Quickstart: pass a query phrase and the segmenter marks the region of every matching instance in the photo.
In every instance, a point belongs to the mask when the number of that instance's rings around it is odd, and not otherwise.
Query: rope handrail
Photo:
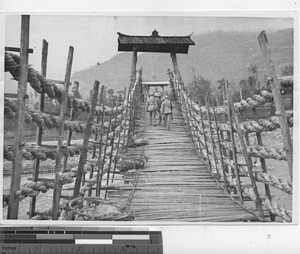
[[[179,89],[179,94],[181,95],[182,101],[186,106],[182,106],[182,110],[184,122],[190,127],[188,129],[191,134],[192,140],[196,147],[209,162],[211,172],[216,176],[216,180],[221,184],[224,180],[221,172],[220,155],[216,145],[218,141],[227,151],[232,151],[231,143],[224,137],[220,140],[216,137],[217,129],[229,133],[230,129],[229,124],[223,120],[223,121],[216,124],[205,119],[199,116],[199,112],[207,114],[207,108],[199,105],[189,99],[186,93],[183,89]],[[260,133],[264,131],[273,131],[280,128],[279,119],[277,116],[272,116],[268,119],[263,119],[247,121],[239,124],[243,134],[252,133]],[[247,150],[248,155],[252,157],[257,157],[267,159],[286,160],[286,155],[283,148],[271,146],[267,147],[260,145],[248,145]],[[254,178],[256,182],[260,182],[278,189],[288,194],[292,195],[292,184],[281,178],[279,178],[274,175],[270,175],[260,170],[254,171]],[[235,104],[235,111],[247,108],[253,108],[266,102],[272,102],[273,98],[272,93],[262,90],[260,95],[254,95],[253,98],[241,101],[241,106]],[[268,202],[268,198],[265,197],[260,199],[264,208],[275,216],[279,216],[284,222],[292,222],[292,213],[283,207],[278,208],[276,202]],[[253,191],[252,186],[240,179],[243,192],[243,196],[246,196],[257,203],[257,198]],[[226,171],[225,176],[229,187],[237,188],[237,177],[230,171]],[[241,177],[248,177],[248,168],[243,155],[244,161],[237,164],[239,170],[235,170]],[[223,154],[225,157],[223,162],[228,169],[235,167],[233,162],[228,155]],[[216,114],[228,114],[228,109],[222,106],[215,110]],[[235,143],[235,152],[238,154],[244,154],[242,149],[238,143]],[[288,117],[289,127],[293,127],[293,117]],[[208,148],[204,150],[204,134]],[[212,106],[209,110],[209,114],[214,114]],[[235,133],[237,128],[234,124],[232,127]],[[213,145],[216,153],[213,156]],[[207,150],[210,155],[207,155]],[[209,133],[212,135],[207,135]]]
[[[63,98],[63,93],[54,82],[47,79],[41,74],[30,66],[29,65],[28,72],[28,81],[31,87],[39,94],[46,93],[50,99],[57,99],[58,102],[61,103]],[[5,52],[5,72],[10,72],[14,79],[18,81],[19,80],[20,58],[19,56],[11,53]],[[68,94],[68,107],[71,108],[79,109],[83,112],[89,112],[90,108],[90,103],[85,100],[75,98],[72,95]]]

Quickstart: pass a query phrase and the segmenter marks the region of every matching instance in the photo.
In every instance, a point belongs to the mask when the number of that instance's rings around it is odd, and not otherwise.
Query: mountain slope
[[[259,72],[259,78],[262,79],[265,74],[268,75],[268,71],[260,50],[257,38],[258,34],[250,33],[236,33],[230,32],[217,31],[209,33],[191,36],[197,45],[190,46],[189,55],[178,55],[178,63],[184,81],[188,83],[194,74],[201,75],[208,79],[214,83],[223,77],[233,82],[238,83],[240,79],[247,78],[247,66],[251,62],[257,65]],[[72,80],[78,80],[81,84],[80,92],[85,96],[88,96],[88,91],[90,90],[95,79],[99,80],[102,84],[119,91],[129,84],[132,53],[118,53],[108,61],[104,62],[99,65],[93,66],[73,74]],[[293,63],[292,29],[287,29],[273,33],[267,33],[273,59],[279,76],[280,70],[284,65]],[[137,67],[143,67],[143,80],[153,80],[154,76],[157,80],[165,80],[169,78],[166,73],[168,68],[172,69],[172,62],[169,54],[157,53],[143,53],[138,55],[138,60]]]

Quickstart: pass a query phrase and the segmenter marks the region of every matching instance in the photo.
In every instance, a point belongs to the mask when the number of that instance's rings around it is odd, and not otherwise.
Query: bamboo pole
[[[226,176],[224,161],[223,157],[223,153],[220,142],[221,142],[219,132],[220,131],[218,125],[217,121],[215,108],[213,102],[211,102],[213,110],[214,122],[215,122],[217,138],[218,140],[218,145],[220,156],[221,167],[223,175],[225,188],[227,189],[228,183]]]
[[[61,192],[61,188],[60,177],[61,169],[62,151],[63,135],[64,133],[65,119],[67,108],[68,89],[69,90],[71,72],[73,59],[74,49],[73,47],[69,47],[69,51],[68,55],[66,71],[65,76],[65,83],[64,87],[62,104],[61,105],[60,120],[58,132],[57,158],[56,160],[55,171],[55,188],[53,193],[52,214],[52,218],[53,220],[57,220],[59,215],[59,204]]]
[[[116,101],[116,111],[114,119],[114,124],[113,135],[111,141],[111,151],[109,157],[109,166],[107,174],[106,185],[110,184],[109,183],[110,177],[109,178],[110,174],[112,161],[113,152],[114,148],[114,143],[116,131],[117,126],[116,125],[117,121],[118,109],[118,104]],[[105,195],[104,197],[106,200],[107,196],[107,190],[105,190]]]
[[[280,127],[282,132],[284,145],[284,149],[286,153],[287,160],[289,168],[290,177],[293,181],[293,147],[291,137],[284,106],[280,91],[280,86],[277,77],[270,50],[267,38],[265,31],[262,31],[258,37],[259,44],[261,49],[264,56],[267,61],[270,68],[270,72],[274,82],[271,82],[272,93],[277,111],[279,111],[279,117]]]
[[[115,172],[116,168],[119,154],[120,148],[121,132],[122,134],[123,128],[122,122],[125,108],[124,107],[125,103],[126,91],[126,87],[125,87],[123,99],[122,108],[122,115],[120,125],[120,129],[118,135],[118,141],[116,154],[114,164],[113,174],[112,179],[112,184],[114,180]]]
[[[91,134],[93,122],[94,122],[94,117],[98,96],[99,86],[100,82],[96,80],[95,79],[91,101],[91,109],[88,116],[83,142],[82,146],[82,150],[80,156],[77,174],[74,187],[73,198],[75,198],[79,195],[81,182],[83,174],[83,169],[86,162],[86,161],[88,150],[89,139]]]
[[[212,171],[212,168],[211,163],[209,157],[210,157],[209,152],[207,141],[205,132],[205,128],[204,119],[202,114],[201,107],[200,108],[200,116],[203,133],[203,136],[204,138],[206,151],[208,163],[210,168],[210,171]],[[200,106],[200,103],[199,104]]]
[[[100,197],[100,192],[102,184],[102,179],[104,171],[105,160],[107,149],[108,143],[108,139],[111,127],[112,113],[109,113],[109,122],[108,129],[106,135],[105,145],[103,151],[103,158],[101,158],[101,154],[99,150],[98,171],[98,176],[96,177],[99,177],[99,171],[100,173],[100,177],[98,183],[98,187],[96,195],[98,197]],[[101,144],[102,146],[102,141]]]
[[[235,112],[234,106],[232,100],[230,96],[229,97],[229,106],[231,109],[233,121],[235,122],[237,132],[243,151],[244,156],[247,164],[249,175],[250,177],[253,190],[256,196],[256,204],[259,211],[260,216],[264,219],[264,213],[263,211],[261,202],[256,184],[255,178],[254,178],[252,161],[250,159],[249,161],[247,150],[243,137],[242,133],[237,116]]]
[[[265,192],[270,201],[272,201],[272,197],[269,185],[268,184],[264,184]],[[267,171],[266,160],[264,158],[260,158],[261,166],[263,172],[266,173],[267,173]],[[256,134],[258,145],[264,146],[263,145],[262,137],[261,133],[257,132]],[[272,213],[270,211],[270,217],[271,221],[275,221],[276,216]]]
[[[239,201],[243,204],[244,200],[243,202],[242,190],[240,180],[239,169],[238,165],[236,149],[235,142],[234,134],[233,129],[233,121],[232,117],[234,112],[232,112],[232,109],[230,103],[230,97],[229,95],[227,99],[228,113],[228,117],[230,129],[230,137],[232,149],[232,155],[234,163],[234,176],[232,177],[236,177],[237,181],[237,190],[239,198]],[[225,95],[227,90],[225,86]]]
[[[202,148],[201,145],[200,139],[198,135],[197,134],[195,138],[194,135],[192,132],[192,130],[196,127],[192,126],[194,127],[190,127],[192,136],[193,143],[195,144],[197,142],[199,145],[200,152]],[[191,112],[191,116],[193,121],[195,121],[195,119],[192,115],[193,110],[191,105],[189,102],[188,105],[189,112]],[[198,154],[198,150],[196,145],[194,145],[196,151]],[[197,128],[197,133],[199,130],[197,126]]]
[[[102,108],[102,112],[101,125],[101,129],[100,144],[98,156],[98,161],[97,178],[96,193],[96,197],[98,197],[100,196],[102,177],[102,165],[101,158],[103,143],[102,145],[103,139],[104,131],[104,125],[105,107],[105,98],[104,87],[103,84],[101,88]]]
[[[213,155],[215,163],[216,171],[218,174],[218,169],[217,158],[215,150],[214,141],[213,132],[211,124],[209,105],[208,104],[207,98],[205,95],[205,102],[207,111],[207,115],[209,127],[211,139],[211,143],[212,147]]]
[[[42,50],[41,69],[41,74],[45,77],[46,77],[47,67],[48,47],[48,42],[45,40],[43,40],[42,46]],[[35,161],[33,177],[33,181],[38,181],[39,170],[40,164],[40,159],[37,158]],[[32,197],[30,201],[29,216],[29,218],[32,218],[35,214],[36,201],[36,197]],[[42,142],[43,129],[39,127],[37,129],[36,145],[39,146],[43,143]],[[45,95],[43,92],[40,96],[39,105],[39,109],[42,113],[44,110]]]
[[[103,87],[102,85],[98,101],[99,104],[103,103],[102,98],[103,97],[102,93],[104,92],[102,88]],[[96,122],[97,125],[99,125],[101,119],[101,115],[99,110]],[[93,146],[92,155],[93,160],[96,156],[96,145]],[[92,166],[92,169],[90,173],[89,178],[92,179],[94,174],[94,166]],[[97,141],[99,132],[98,128],[97,130],[94,137],[94,141]],[[88,192],[88,193],[89,198],[92,194],[92,187]],[[101,133],[102,135],[102,131],[101,129]],[[100,145],[101,147],[101,144]]]
[[[122,146],[122,151],[124,151],[125,146],[125,142],[127,144],[126,140],[126,136],[125,136],[127,129],[128,112],[129,104],[130,94],[131,90],[129,86],[126,102],[127,101],[125,113],[125,121],[124,136]]]
[[[177,57],[175,52],[172,52],[170,53],[172,61],[175,74],[176,77],[181,88],[182,85],[183,87],[183,83],[181,74],[178,66]]]
[[[131,88],[134,84],[136,80],[136,72],[137,56],[137,47],[134,47],[133,50],[132,58],[132,62],[130,76],[130,86]]]
[[[10,191],[10,196],[8,208],[8,212],[7,219],[18,219],[19,201],[19,196],[17,192],[20,188],[21,175],[22,171],[22,167],[23,143],[23,136],[25,117],[25,102],[24,98],[26,94],[27,87],[28,65],[28,55],[29,41],[30,19],[30,15],[22,15],[21,28],[20,51],[20,66],[18,88],[18,96],[17,103],[18,107],[17,118],[17,132],[18,134],[15,138],[14,145],[15,157],[13,162]]]

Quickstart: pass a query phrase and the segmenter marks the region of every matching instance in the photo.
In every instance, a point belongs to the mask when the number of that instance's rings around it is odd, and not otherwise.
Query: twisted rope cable
[[[41,74],[30,66],[28,68],[28,81],[30,85],[36,92],[40,94],[42,93],[46,93],[50,99],[57,99],[58,103],[62,103],[63,93],[58,87],[55,83],[47,79]],[[5,52],[5,72],[10,72],[14,79],[18,81],[19,79],[20,60],[19,56],[11,53]],[[86,101],[87,100],[78,99],[73,96],[68,94],[68,102],[67,104],[69,108],[73,107],[73,108],[82,110],[84,112],[89,112],[91,107],[90,102]]]
[[[283,206],[279,207],[278,206],[276,202],[274,201],[271,202],[268,197],[264,197],[263,199],[262,197],[262,206],[274,215],[282,218],[284,222],[292,222],[292,211],[288,210],[286,210]],[[248,186],[244,186],[243,189],[243,195],[249,197],[252,201],[256,201],[256,197],[254,193],[253,188]]]
[[[259,119],[259,121],[258,122],[253,120],[242,123],[240,125],[242,133],[260,132],[267,131],[272,131],[277,129],[280,128],[278,116],[271,116],[269,120],[263,119]],[[228,123],[219,123],[218,126],[222,131],[228,131],[230,130],[229,125]],[[289,127],[293,127],[293,117],[289,117],[288,120]],[[235,125],[234,127],[233,126],[235,132],[236,130]]]
[[[31,124],[32,122],[36,123],[38,127],[43,128],[51,129],[60,127],[59,126],[60,118],[59,116],[54,116],[50,114],[44,113],[38,110],[27,108],[25,111],[25,123]],[[16,102],[7,100],[5,100],[4,107],[4,115],[9,119],[13,119],[17,118],[16,113],[18,109]],[[66,120],[64,130],[68,130],[73,132],[82,133],[83,133],[86,127],[86,124],[80,123],[76,121],[72,121]],[[98,127],[94,124],[92,127],[92,133],[96,133],[98,131]],[[111,113],[116,112],[114,111],[116,110],[112,109],[110,111],[106,111]],[[121,115],[117,118],[120,119]]]
[[[23,149],[23,152],[22,157],[27,160],[31,160],[38,159],[44,161],[48,159],[55,160],[57,157],[57,153],[56,148],[38,147],[27,147]],[[63,148],[62,152],[64,157],[72,157],[80,154],[82,149],[81,146],[74,146],[76,147],[71,147]],[[10,161],[13,161],[15,157],[15,152],[14,154],[13,148],[11,148],[4,146],[3,151],[3,158]],[[91,150],[93,146],[89,145],[89,150]]]
[[[258,172],[255,174],[255,178],[258,182],[262,182],[265,184],[272,186],[285,192],[289,194],[292,194],[292,183],[285,180],[281,178],[279,178],[274,175],[270,175],[266,173]]]

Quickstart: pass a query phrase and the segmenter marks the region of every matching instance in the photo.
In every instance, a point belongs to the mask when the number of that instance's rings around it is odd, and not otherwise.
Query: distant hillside
[[[202,75],[213,83],[224,77],[233,82],[237,83],[242,79],[247,77],[247,67],[249,62],[255,63],[258,67],[259,71],[259,78],[262,79],[264,75],[268,73],[265,63],[260,50],[257,38],[258,34],[250,33],[236,33],[230,32],[216,31],[207,34],[193,35],[192,38],[196,44],[195,46],[190,46],[189,55],[178,55],[178,61],[183,79],[186,83],[190,81],[194,72],[198,75]],[[95,79],[100,80],[101,83],[115,90],[120,90],[129,83],[130,70],[131,66],[131,53],[120,53],[109,60],[98,65],[90,67],[84,70],[74,73],[71,80],[78,80],[81,84],[81,93],[87,95],[88,89],[84,89],[86,86],[91,87]],[[293,63],[292,29],[288,29],[272,33],[267,33],[273,59],[279,75],[280,75],[280,70],[284,65]],[[151,80],[155,76],[157,80],[165,80],[168,78],[166,73],[168,68],[172,68],[172,63],[169,54],[155,53],[143,53],[138,56],[138,67],[143,67],[143,80]]]
[[[185,83],[188,83],[192,78],[194,74],[201,75],[208,79],[213,83],[224,77],[230,81],[237,83],[242,79],[248,77],[247,68],[249,62],[256,64],[259,71],[259,79],[262,79],[268,71],[260,50],[257,38],[258,34],[254,33],[238,33],[219,31],[215,31],[210,33],[194,35],[191,36],[196,45],[190,46],[189,55],[178,54],[178,64]],[[98,65],[89,67],[81,71],[75,72],[72,76],[72,81],[76,80],[80,82],[80,92],[84,97],[88,97],[95,79],[99,80],[102,84],[114,89],[115,91],[121,90],[129,84],[132,54],[129,52],[117,54],[109,60]],[[273,59],[279,76],[282,67],[287,64],[293,64],[292,28],[272,33],[267,33]],[[138,57],[137,67],[143,67],[143,80],[150,80],[154,78],[158,80],[165,80],[169,78],[166,73],[168,68],[172,69],[172,62],[169,54],[157,53],[140,53]],[[5,78],[5,88],[6,92],[10,92],[11,77],[7,72]],[[16,86],[11,86],[14,90]]]

